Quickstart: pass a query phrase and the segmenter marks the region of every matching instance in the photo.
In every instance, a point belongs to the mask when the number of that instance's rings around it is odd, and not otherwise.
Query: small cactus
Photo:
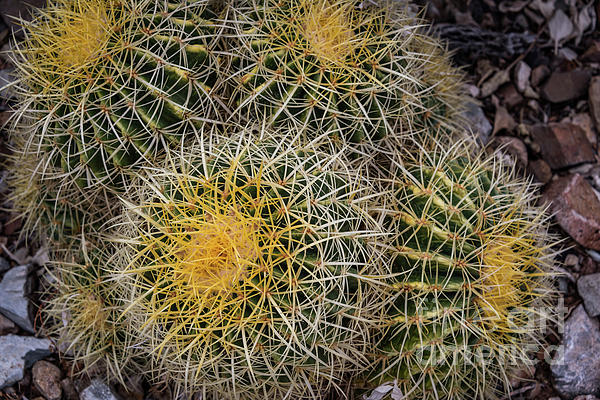
[[[447,54],[437,40],[421,32],[420,21],[405,15],[387,3],[379,7],[359,8],[354,0],[266,0],[257,2],[246,0],[232,8],[231,25],[238,43],[234,51],[233,72],[229,84],[235,88],[230,102],[240,118],[250,120],[267,120],[274,126],[291,125],[308,129],[313,133],[328,132],[345,142],[372,143],[387,136],[438,136],[440,131],[455,125],[461,103],[458,87],[460,74],[450,66]]]
[[[395,189],[387,219],[387,229],[396,235],[389,246],[393,255],[392,276],[387,285],[393,304],[386,312],[387,325],[374,358],[376,367],[367,380],[371,384],[396,381],[402,393],[412,399],[442,399],[483,398],[491,395],[499,382],[507,383],[508,367],[528,365],[532,347],[539,343],[544,328],[552,319],[552,309],[547,303],[555,292],[550,283],[554,238],[548,234],[548,217],[544,215],[544,209],[534,206],[533,185],[520,179],[493,158],[482,160],[465,156],[471,149],[460,141],[448,151],[438,150],[432,153],[420,150],[399,169],[403,172],[393,181]]]
[[[70,243],[84,232],[90,232],[97,229],[112,216],[118,212],[118,201],[102,188],[84,189],[76,185],[71,185],[68,178],[62,176],[60,169],[49,165],[48,154],[29,152],[26,144],[16,140],[13,144],[13,154],[9,157],[10,169],[8,177],[8,183],[12,190],[9,197],[12,204],[12,211],[18,215],[23,221],[21,235],[38,239],[42,241],[51,240],[53,244],[59,246],[61,242]]]
[[[127,335],[121,316],[124,307],[117,295],[117,288],[106,260],[106,255],[95,250],[88,255],[69,251],[54,252],[53,258],[60,261],[52,271],[50,299],[46,305],[46,318],[53,322],[44,324],[51,327],[49,334],[58,338],[57,347],[63,352],[70,355],[75,362],[73,366],[74,372],[100,375],[117,379],[121,382],[125,382],[130,372],[134,370],[135,361],[133,355],[131,337]]]
[[[32,22],[25,22],[25,42],[16,45],[14,62],[21,78],[18,90],[20,101],[13,120],[18,135],[25,136],[37,150],[48,154],[48,160],[81,186],[101,185],[122,188],[124,171],[143,162],[152,160],[180,142],[185,135],[197,135],[202,125],[217,118],[221,101],[214,95],[214,88],[219,82],[219,60],[215,52],[220,40],[217,27],[210,21],[214,16],[206,0],[189,3],[154,2],[149,0],[120,1],[116,0],[51,0],[45,9],[37,10]]]

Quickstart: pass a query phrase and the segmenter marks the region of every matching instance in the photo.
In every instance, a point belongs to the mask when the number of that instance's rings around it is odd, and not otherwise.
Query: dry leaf
[[[548,19],[553,15],[555,8],[555,0],[546,0],[548,1],[540,0],[534,0],[530,7],[537,10],[547,19]]]
[[[554,43],[554,52],[557,53],[558,49],[559,42],[568,37],[572,33],[574,28],[573,24],[567,15],[560,9],[555,12],[548,25],[550,37]]]

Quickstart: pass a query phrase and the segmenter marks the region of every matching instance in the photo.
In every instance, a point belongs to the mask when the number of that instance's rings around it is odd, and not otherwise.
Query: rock
[[[66,400],[79,400],[79,396],[75,387],[72,380],[69,378],[64,378],[61,382],[61,387],[64,394],[64,396]]]
[[[547,163],[543,160],[539,159],[540,160],[534,160],[529,162],[529,172],[532,173],[536,181],[540,183],[545,184],[549,182],[552,178],[552,173],[551,169]]]
[[[111,390],[105,383],[98,379],[94,379],[87,388],[82,391],[80,395],[80,400],[120,400]]]
[[[29,315],[29,302],[26,296],[30,293],[30,280],[28,276],[30,271],[31,265],[22,265],[10,269],[4,276],[0,284],[0,312],[24,329],[34,334],[34,330]]]
[[[43,397],[48,400],[60,400],[62,396],[62,390],[60,381],[62,373],[58,367],[47,361],[42,360],[33,364],[32,373],[33,384]]]
[[[37,7],[41,7],[45,5],[45,0],[0,0],[0,14],[6,24],[14,30],[15,34],[21,34],[22,30],[20,25],[14,18],[22,17],[27,20],[31,20],[31,6]]]
[[[597,131],[600,132],[600,76],[595,76],[591,81],[588,94],[588,99],[590,107],[590,111],[594,120],[596,127]]]
[[[532,85],[535,87],[537,87],[549,76],[551,71],[550,71],[549,67],[543,64],[542,64],[533,69],[532,71],[530,80]]]
[[[596,396],[590,395],[582,395],[574,398],[573,400],[599,400]]]
[[[592,119],[588,113],[580,113],[573,116],[560,122],[569,122],[580,127],[585,133],[588,140],[593,146],[595,148],[597,144],[597,137],[594,131],[594,123]]]
[[[509,109],[511,109],[523,102],[523,97],[512,83],[507,84],[502,86],[496,93],[502,100],[503,104]]]
[[[583,299],[585,308],[590,317],[595,317],[600,316],[600,274],[582,275],[577,281],[577,288],[578,292]]]
[[[14,322],[0,314],[0,335],[4,335],[10,333],[15,333],[17,329],[15,324],[14,323]]]
[[[533,139],[540,147],[543,159],[549,164],[552,169],[559,169],[568,167],[587,162],[595,162],[595,153],[591,144],[588,140],[585,131],[577,125],[566,123],[551,123],[546,125],[541,124],[532,126],[530,130]]]
[[[523,61],[519,61],[516,65],[514,69],[514,80],[517,90],[522,93],[528,88],[530,84],[529,81],[531,76],[531,72],[532,72],[531,68],[527,63]]]
[[[488,119],[485,116],[482,109],[476,104],[472,102],[467,102],[465,111],[463,115],[471,124],[471,128],[473,132],[479,137],[482,144],[487,144],[490,135],[492,131],[492,126]]]
[[[590,318],[581,304],[571,314],[565,323],[562,347],[552,361],[551,368],[554,377],[555,387],[561,395],[569,398],[583,394],[594,395],[600,395],[600,358],[591,355],[600,354],[600,324],[597,319]]]
[[[505,130],[505,131],[510,132],[515,129],[517,125],[511,114],[507,110],[504,106],[497,106],[495,115],[494,124],[494,128],[492,134],[493,136],[498,132]]]
[[[590,71],[580,70],[574,70],[567,72],[554,72],[542,87],[541,92],[544,98],[553,103],[560,103],[576,99],[582,96],[586,93],[591,77]]]
[[[13,384],[24,378],[24,368],[29,368],[33,363],[50,355],[51,353],[51,342],[46,339],[40,339],[33,337],[24,337],[13,335],[8,335],[4,336],[0,336],[0,389]]]
[[[516,164],[518,168],[524,171],[528,164],[528,156],[527,149],[523,141],[515,137],[509,136],[499,136],[494,138],[490,144],[492,147],[509,155]]]
[[[11,268],[11,266],[10,262],[3,257],[0,257],[0,273],[4,273],[5,272]]]
[[[581,61],[587,62],[600,63],[600,41],[594,41],[594,42],[584,53],[581,57]]]
[[[600,250],[600,202],[591,185],[580,174],[575,174],[560,178],[552,182],[543,194],[543,200],[551,202],[550,211],[555,213],[555,217],[560,226],[576,241],[585,247],[595,250]]]
[[[499,87],[505,83],[510,81],[510,76],[507,70],[498,71],[489,79],[481,86],[480,93],[480,98],[485,98],[489,96],[496,91]]]

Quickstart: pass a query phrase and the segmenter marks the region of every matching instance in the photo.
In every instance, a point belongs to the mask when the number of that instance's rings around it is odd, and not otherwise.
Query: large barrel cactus
[[[547,301],[552,298],[553,290],[550,285],[553,237],[548,234],[548,220],[543,208],[535,207],[532,185],[519,179],[492,158],[483,161],[466,156],[471,149],[460,143],[448,151],[438,150],[430,154],[423,151],[400,167],[403,173],[394,181],[394,196],[387,220],[388,229],[396,238],[390,242],[393,256],[392,275],[388,287],[393,304],[386,312],[387,326],[375,355],[375,367],[367,380],[371,384],[396,381],[400,391],[410,399],[447,399],[482,398],[491,395],[501,382],[507,383],[511,368],[520,368],[531,363],[529,356],[539,349],[539,341],[550,322],[553,312]]]
[[[211,20],[214,16],[206,0],[176,3],[141,0],[128,1],[108,0],[51,0],[45,9],[36,12],[34,19],[25,26],[26,41],[17,45],[14,59],[21,78],[17,91],[21,100],[14,119],[17,133],[29,138],[31,151],[48,153],[51,164],[62,169],[62,173],[83,186],[102,185],[122,189],[124,171],[145,161],[150,161],[178,143],[186,136],[199,136],[201,126],[218,118],[220,100],[214,90],[220,79],[217,51],[220,39],[217,28]]]
[[[451,67],[445,51],[438,42],[421,31],[420,22],[404,14],[385,2],[379,6],[359,7],[357,1],[343,0],[243,0],[232,9],[229,23],[237,41],[232,78],[228,80],[234,90],[230,100],[240,119],[267,120],[274,125],[291,125],[307,128],[309,132],[328,132],[346,142],[371,143],[386,136],[437,135],[456,123],[457,111],[461,106],[458,73]]]
[[[166,168],[151,170],[148,178],[142,179],[139,193],[128,201],[128,210],[122,224],[123,246],[112,262],[121,265],[123,297],[129,305],[124,314],[131,331],[138,339],[138,349],[145,349],[154,378],[174,383],[188,392],[198,390],[210,398],[321,398],[329,391],[340,391],[341,380],[346,374],[357,373],[366,365],[365,351],[368,345],[371,315],[377,308],[378,296],[370,296],[371,286],[361,279],[380,274],[377,253],[365,242],[376,231],[364,207],[364,189],[354,181],[349,181],[344,171],[336,172],[334,157],[295,147],[288,141],[261,140],[244,145],[245,139],[235,138],[222,144],[173,154]]]

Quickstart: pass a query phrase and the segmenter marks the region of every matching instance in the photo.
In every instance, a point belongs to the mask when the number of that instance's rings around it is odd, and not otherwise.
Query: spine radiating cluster
[[[49,293],[49,299],[46,305],[46,324],[52,327],[49,333],[58,338],[57,347],[76,361],[73,365],[74,372],[105,376],[126,382],[131,373],[139,373],[141,360],[135,351],[136,339],[129,335],[122,316],[124,305],[117,293],[119,287],[114,278],[114,270],[111,268],[109,246],[102,248],[95,243],[91,252],[82,254],[69,251],[54,252],[53,256],[54,260],[59,260],[52,272],[53,284]]]

